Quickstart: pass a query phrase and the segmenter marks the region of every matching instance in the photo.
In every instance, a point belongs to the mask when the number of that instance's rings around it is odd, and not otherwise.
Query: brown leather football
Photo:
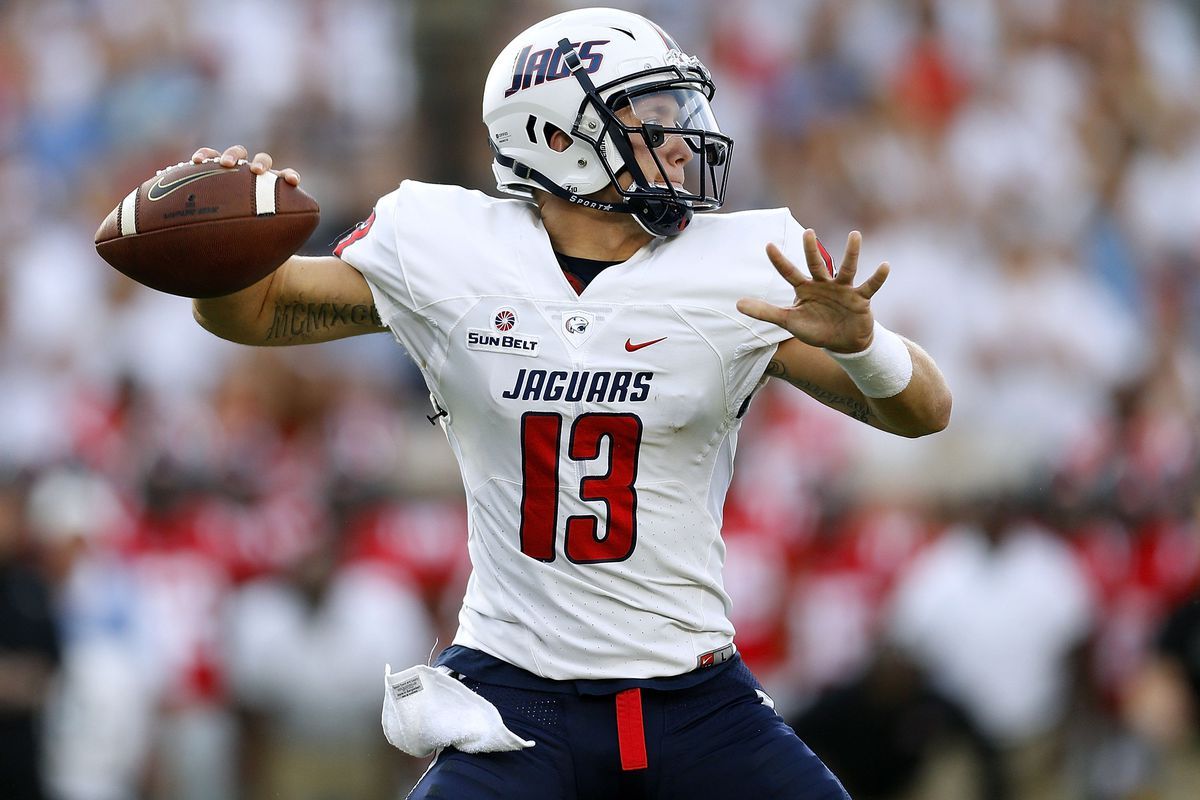
[[[319,205],[309,194],[283,180],[275,171],[255,176],[244,161],[234,168],[223,167],[213,158],[197,164],[186,162],[160,171],[128,194],[103,221],[95,235],[96,250],[105,261],[129,277],[151,288],[177,295],[199,298],[220,296],[243,289],[269,274],[302,246],[319,222]]]

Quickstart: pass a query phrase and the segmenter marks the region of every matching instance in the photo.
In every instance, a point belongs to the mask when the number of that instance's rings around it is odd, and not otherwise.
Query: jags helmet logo
[[[548,82],[562,79],[572,74],[562,58],[562,51],[557,47],[547,48],[534,51],[532,45],[527,45],[520,51],[514,66],[512,83],[503,96],[507,98],[522,90]],[[585,72],[591,74],[598,70],[603,60],[603,54],[595,49],[609,43],[610,40],[594,40],[580,43],[571,43],[576,51]]]

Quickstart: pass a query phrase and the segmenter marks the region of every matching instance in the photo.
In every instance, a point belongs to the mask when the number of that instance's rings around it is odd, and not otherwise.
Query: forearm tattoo
[[[380,328],[385,327],[374,305],[343,303],[345,304],[328,303],[276,302],[272,321],[265,338],[268,342],[289,338],[302,338],[342,326],[358,326],[369,325]]]
[[[769,363],[765,371],[768,376],[784,379],[820,402],[843,412],[861,422],[870,422],[872,415],[870,410],[866,403],[856,398],[850,397],[833,392],[810,382],[788,375],[782,362],[772,359]]]

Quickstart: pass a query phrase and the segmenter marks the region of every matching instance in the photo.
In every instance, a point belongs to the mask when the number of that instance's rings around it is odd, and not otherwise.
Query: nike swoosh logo
[[[147,199],[151,201],[159,201],[183,186],[210,176],[226,172],[226,168],[217,168],[186,176],[163,184],[163,175],[147,190]]]
[[[625,343],[625,349],[629,352],[633,352],[665,340],[668,337],[661,337],[661,338],[640,343],[634,344],[628,337]]]

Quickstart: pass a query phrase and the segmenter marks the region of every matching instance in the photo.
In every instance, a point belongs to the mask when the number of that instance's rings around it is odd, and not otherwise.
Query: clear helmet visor
[[[659,192],[688,201],[697,209],[718,207],[723,197],[733,140],[721,133],[706,94],[698,89],[682,85],[631,93],[616,103],[615,114],[624,128],[641,174],[622,175],[621,187],[625,190]]]

